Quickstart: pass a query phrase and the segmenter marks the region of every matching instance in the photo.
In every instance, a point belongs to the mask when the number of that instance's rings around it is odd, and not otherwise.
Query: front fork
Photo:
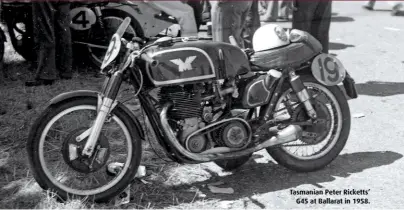
[[[99,97],[97,109],[98,113],[96,118],[91,128],[86,131],[75,140],[82,141],[89,133],[89,137],[83,149],[82,154],[84,156],[91,157],[97,144],[99,136],[101,132],[103,125],[110,113],[117,104],[116,97],[118,93],[123,80],[122,72],[118,71],[112,75],[110,79],[107,78],[104,86],[102,90],[102,95],[105,97]]]

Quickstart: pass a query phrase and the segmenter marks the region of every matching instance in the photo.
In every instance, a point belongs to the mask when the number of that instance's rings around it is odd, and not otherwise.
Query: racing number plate
[[[70,13],[71,20],[70,27],[76,30],[87,30],[91,28],[96,22],[96,16],[94,12],[90,9],[86,7],[79,7],[71,10]]]
[[[116,58],[119,53],[121,46],[121,42],[119,34],[115,33],[117,34],[114,34],[110,42],[108,49],[106,53],[102,64],[101,69],[102,70],[107,66]]]
[[[317,80],[321,83],[328,86],[333,86],[337,85],[342,82],[345,78],[346,74],[346,70],[340,60],[339,60],[335,57],[328,54],[323,53],[315,57],[312,63],[311,68],[312,73],[316,80]]]

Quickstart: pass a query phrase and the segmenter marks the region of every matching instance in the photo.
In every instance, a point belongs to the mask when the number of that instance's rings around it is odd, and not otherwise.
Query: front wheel
[[[86,138],[79,142],[75,138],[90,127],[96,116],[97,98],[91,97],[80,97],[68,100],[49,106],[36,121],[31,129],[28,139],[27,146],[29,161],[34,177],[38,183],[43,189],[52,191],[59,195],[64,200],[72,197],[87,198],[96,201],[107,201],[120,193],[128,186],[135,175],[141,159],[141,140],[131,119],[119,105],[112,111],[110,119],[105,122],[102,130],[93,156],[88,158],[80,154],[88,138]],[[118,162],[123,164],[119,173],[115,176],[110,175],[108,167]]]
[[[291,142],[278,147],[268,148],[267,151],[279,164],[289,169],[300,172],[309,172],[318,170],[325,167],[337,157],[344,147],[347,141],[350,131],[351,122],[350,109],[347,101],[341,89],[337,86],[326,86],[321,84],[311,76],[304,74],[301,78],[305,86],[312,98],[312,103],[318,115],[318,122],[312,125],[302,126],[303,132],[303,137],[297,141]],[[309,119],[303,105],[293,106],[297,101],[296,95],[288,85],[284,90],[280,98],[277,103],[275,110],[283,109],[289,107],[289,111],[283,114],[282,118],[294,122],[301,122]]]

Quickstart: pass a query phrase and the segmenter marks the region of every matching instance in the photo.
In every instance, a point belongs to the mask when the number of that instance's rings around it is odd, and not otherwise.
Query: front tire
[[[323,149],[327,152],[320,156],[313,158],[299,157],[293,154],[286,150],[284,146],[278,147],[267,148],[268,153],[272,156],[275,161],[279,164],[289,169],[299,172],[310,172],[315,171],[321,169],[325,167],[329,164],[337,157],[344,147],[347,141],[350,132],[351,122],[350,108],[344,94],[338,86],[326,86],[320,83],[311,76],[307,75],[303,75],[301,78],[306,88],[314,86],[322,90],[328,94],[332,101],[337,103],[333,106],[339,107],[339,112],[337,109],[337,113],[341,119],[339,120],[340,128],[335,132],[339,133],[338,136],[334,137],[334,141],[328,149]],[[289,87],[285,87],[284,91],[291,90]]]
[[[65,200],[72,197],[85,198],[98,202],[107,201],[122,192],[130,183],[134,177],[141,160],[141,140],[136,128],[131,119],[119,104],[112,112],[112,120],[118,124],[118,127],[122,128],[127,145],[123,145],[123,148],[127,148],[128,152],[121,172],[114,178],[106,176],[103,172],[108,173],[108,162],[114,159],[119,159],[122,155],[122,150],[112,149],[121,145],[117,142],[118,136],[111,134],[103,144],[108,144],[107,158],[100,161],[104,164],[95,164],[97,171],[87,171],[77,170],[77,161],[74,165],[72,160],[67,161],[71,154],[70,145],[76,142],[75,136],[83,131],[76,132],[72,139],[68,137],[78,129],[76,129],[63,137],[61,132],[58,141],[56,137],[48,137],[52,132],[50,128],[53,124],[60,126],[58,129],[67,127],[71,128],[73,124],[66,124],[58,123],[57,120],[62,117],[67,116],[78,110],[88,110],[92,113],[88,116],[96,115],[97,98],[93,97],[79,97],[60,102],[47,108],[39,118],[35,122],[32,127],[28,138],[27,145],[28,158],[34,178],[43,189],[53,191]],[[51,144],[55,154],[48,163],[54,163],[56,158],[62,159],[56,166],[47,168],[44,155],[51,151],[45,151],[45,142],[48,138],[56,141]],[[67,165],[67,170],[79,174],[68,177],[67,172],[59,179],[61,173],[57,172],[54,177],[50,171],[62,165]],[[97,184],[102,186],[92,189],[80,189],[88,185]],[[71,181],[74,184],[80,182],[76,187],[70,187],[66,185]],[[81,183],[85,178],[91,176],[95,176],[88,181],[85,181],[83,186]],[[80,127],[83,127],[84,123],[79,123],[78,116],[71,121],[77,120]],[[94,155],[90,160],[95,160],[99,161],[99,156]],[[107,182],[104,186],[99,183],[103,178]],[[111,156],[112,152],[119,153],[115,156]],[[67,153],[65,148],[66,142],[68,142]],[[61,149],[55,149],[59,144]],[[76,154],[81,154],[78,149]],[[108,182],[109,177],[112,180]],[[99,174],[102,173],[103,177]]]

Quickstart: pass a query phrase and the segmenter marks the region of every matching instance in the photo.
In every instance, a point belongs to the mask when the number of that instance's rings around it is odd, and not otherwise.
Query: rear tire
[[[329,164],[337,157],[344,147],[347,141],[350,132],[351,122],[350,108],[344,94],[338,86],[326,86],[320,83],[310,75],[302,75],[301,78],[307,88],[307,83],[310,83],[318,85],[328,90],[335,98],[339,105],[342,117],[342,124],[340,133],[338,138],[336,142],[328,152],[322,156],[316,159],[301,159],[297,158],[289,153],[285,151],[283,147],[273,147],[267,148],[268,153],[281,165],[291,170],[299,172],[310,172],[315,171],[321,169],[325,167]],[[285,87],[285,91],[290,87]]]
[[[97,106],[97,98],[91,97],[79,97],[73,99],[67,100],[51,106],[47,108],[35,122],[32,127],[28,137],[27,146],[28,158],[34,178],[43,189],[53,191],[57,194],[64,200],[68,198],[75,197],[82,198],[86,197],[91,200],[98,202],[108,201],[115,196],[119,195],[130,183],[134,177],[140,164],[142,148],[141,141],[135,125],[133,124],[131,119],[119,105],[112,111],[112,115],[118,118],[122,122],[129,134],[131,139],[128,143],[132,151],[129,162],[128,167],[121,178],[114,184],[105,189],[100,189],[98,193],[93,194],[85,192],[87,190],[73,189],[63,185],[62,183],[57,182],[54,177],[49,177],[46,172],[48,169],[42,164],[41,157],[41,144],[42,134],[46,129],[47,125],[62,112],[75,107],[87,107],[91,106],[95,110]],[[68,192],[60,187],[61,185],[68,188],[72,191],[79,191],[83,194],[75,194],[71,192]],[[110,184],[108,183],[104,185],[104,187]],[[100,187],[92,191],[97,191]]]

